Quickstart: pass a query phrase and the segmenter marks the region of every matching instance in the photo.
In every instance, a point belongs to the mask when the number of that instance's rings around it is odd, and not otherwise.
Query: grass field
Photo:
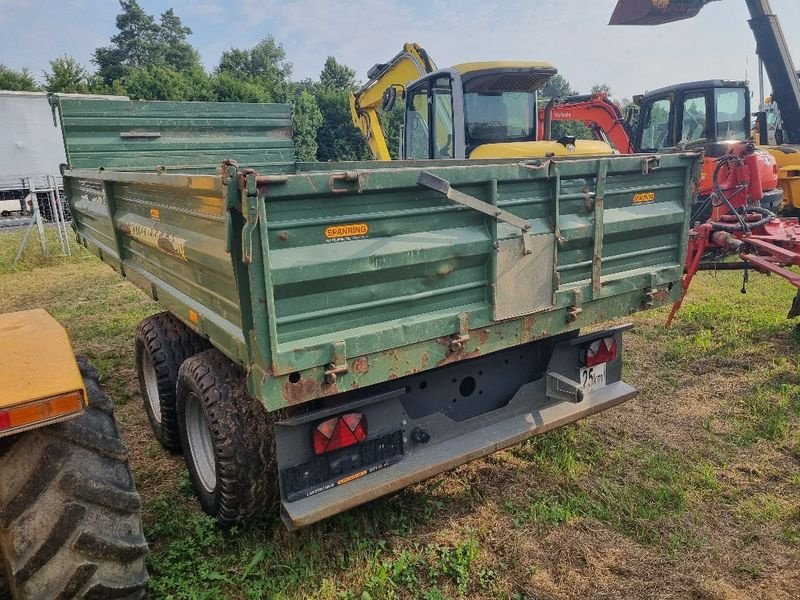
[[[102,373],[102,383],[117,405],[117,414],[143,500],[153,598],[318,598],[322,599],[463,598],[797,598],[800,585],[800,330],[784,318],[794,293],[789,284],[774,278],[752,275],[747,295],[741,295],[741,273],[701,274],[671,330],[664,327],[665,309],[634,315],[635,329],[626,335],[626,380],[640,389],[640,396],[627,404],[501,452],[299,532],[289,533],[273,514],[237,530],[222,532],[197,508],[181,456],[164,453],[149,433],[134,371],[133,334],[137,321],[159,309],[143,293],[79,248],[71,259],[42,259],[38,248],[31,247],[16,272],[9,268],[21,233],[0,233],[0,312],[44,306],[69,329],[77,351],[87,354]]]

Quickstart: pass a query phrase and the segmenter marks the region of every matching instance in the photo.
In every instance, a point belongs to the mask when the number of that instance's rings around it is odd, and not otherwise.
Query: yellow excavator
[[[369,70],[367,83],[349,96],[353,123],[362,133],[375,160],[390,160],[391,156],[378,111],[392,110],[399,92],[405,103],[404,124],[401,135],[400,159],[471,159],[534,158],[560,156],[612,154],[614,150],[605,142],[593,140],[577,140],[569,135],[556,140],[537,139],[538,123],[537,92],[558,71],[547,62],[513,61],[463,63],[444,69],[438,69],[425,50],[415,43],[405,43],[402,51],[386,63],[376,64]]]

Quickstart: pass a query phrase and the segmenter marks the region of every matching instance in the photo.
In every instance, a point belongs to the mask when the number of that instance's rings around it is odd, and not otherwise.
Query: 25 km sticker
[[[604,387],[606,384],[606,363],[590,367],[584,367],[580,369],[580,379],[581,389],[585,392]]]

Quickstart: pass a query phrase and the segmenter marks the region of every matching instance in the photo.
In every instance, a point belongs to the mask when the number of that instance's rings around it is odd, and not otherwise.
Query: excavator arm
[[[368,82],[350,96],[350,106],[353,123],[361,132],[375,160],[391,160],[386,139],[379,120],[378,111],[383,102],[384,93],[390,88],[400,88],[404,90],[407,85],[423,76],[436,70],[436,66],[422,47],[414,43],[405,43],[402,51],[388,62],[374,65],[368,72]]]
[[[627,129],[623,115],[620,110],[608,97],[606,93],[601,92],[596,94],[572,96],[552,99],[546,106],[539,109],[539,139],[550,139],[550,124],[554,121],[580,121],[590,128],[595,138],[601,141],[610,142],[620,153],[629,154],[635,152],[630,133]]]

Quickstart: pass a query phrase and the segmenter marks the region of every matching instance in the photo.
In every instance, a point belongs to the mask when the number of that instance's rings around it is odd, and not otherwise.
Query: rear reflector
[[[31,427],[40,423],[45,423],[65,417],[79,412],[84,408],[83,394],[82,390],[71,392],[18,406],[0,411],[0,435],[7,434],[19,429]]]
[[[320,455],[353,445],[366,440],[367,436],[367,422],[361,413],[350,413],[326,420],[317,425],[313,433],[313,450],[315,455]]]
[[[583,362],[587,367],[591,367],[613,361],[617,358],[617,344],[614,337],[606,337],[594,341],[584,347],[583,354]]]

